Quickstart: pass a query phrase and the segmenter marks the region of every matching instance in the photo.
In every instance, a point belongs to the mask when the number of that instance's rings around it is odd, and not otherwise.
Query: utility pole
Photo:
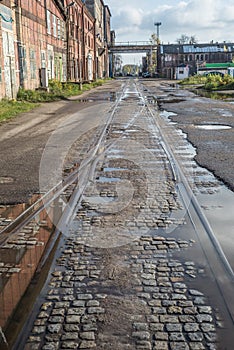
[[[154,24],[157,28],[157,72],[159,76],[161,64],[160,57],[160,42],[159,33],[159,29],[162,24],[161,22],[155,22]]]
[[[159,27],[163,24],[160,22],[155,22],[154,24],[157,28],[157,41],[159,45]]]

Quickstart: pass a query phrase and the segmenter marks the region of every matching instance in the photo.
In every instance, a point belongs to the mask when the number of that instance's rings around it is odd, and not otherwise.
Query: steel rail
[[[146,100],[146,106],[152,118],[152,120],[160,134],[161,138],[161,143],[168,157],[168,159],[174,172],[176,173],[177,181],[182,183],[188,194],[191,199],[191,203],[192,203],[201,221],[213,244],[223,263],[226,269],[233,281],[234,281],[234,273],[228,261],[218,240],[201,208],[199,203],[194,194],[190,186],[174,153],[168,141],[166,136],[163,132],[149,104]]]
[[[106,131],[113,121],[117,109],[127,88],[127,84],[125,84],[122,92],[115,104],[111,113],[107,119],[107,121],[93,150],[89,156],[84,160],[79,169],[70,175],[74,177],[72,184],[76,182],[76,187],[73,192],[70,199],[65,208],[60,219],[59,227],[61,227],[65,231],[79,204],[85,189],[87,185],[94,173],[98,161],[101,155],[103,155],[111,146],[115,144],[115,140],[110,146],[110,144],[106,147],[101,147],[105,141]],[[175,183],[181,182],[189,198],[190,197],[190,190],[192,191],[190,187],[170,146],[161,128],[156,120],[150,105],[139,89],[138,85],[136,83],[136,87],[139,93],[139,99],[143,98],[145,102],[144,106],[134,115],[128,123],[127,126],[120,137],[124,137],[123,136],[129,126],[134,123],[135,119],[140,117],[143,111],[147,110],[147,114],[154,125],[161,138],[160,143],[168,159],[172,172]],[[196,201],[192,200],[193,206],[198,215],[198,211],[196,209]],[[207,233],[205,222],[206,221],[201,220],[201,221]],[[44,262],[49,254],[48,250],[43,260]],[[181,188],[178,186],[179,190],[182,196]],[[61,230],[57,229],[57,233],[59,234]],[[233,270],[229,271],[233,275]],[[227,262],[221,260],[224,264]],[[229,306],[225,300],[227,307]],[[80,173],[79,180],[77,179]],[[191,195],[194,197],[193,192]]]
[[[20,230],[24,227],[37,215],[46,208],[56,199],[62,194],[63,194],[70,185],[75,184],[78,180],[78,176],[83,169],[88,166],[90,162],[92,162],[98,152],[98,151],[103,140],[105,134],[121,101],[123,96],[125,93],[128,86],[127,84],[124,84],[123,89],[114,104],[111,112],[103,128],[95,146],[91,154],[84,162],[82,162],[81,166],[75,170],[69,175],[64,179],[62,180],[46,193],[28,208],[24,211],[15,219],[11,223],[5,227],[0,232],[0,247],[4,245],[8,239],[14,235]]]
[[[61,231],[66,231],[68,224],[78,207],[84,191],[91,177],[94,173],[96,165],[101,155],[105,153],[116,141],[106,147],[102,147],[103,142],[105,142],[105,138],[106,132],[108,128],[113,120],[117,109],[128,87],[128,83],[125,82],[121,88],[123,88],[119,97],[114,105],[113,109],[102,131],[92,152],[88,157],[75,172],[71,174],[77,181],[78,179],[77,177],[80,173],[79,179],[69,201],[66,206],[63,212],[59,221],[59,228],[56,229],[53,235],[53,239],[49,243],[45,252],[38,266],[37,271],[40,272],[45,265],[53,249],[54,245],[63,235],[61,235]],[[13,347],[14,350],[18,349],[24,337],[25,325]],[[134,115],[129,123],[126,128],[130,126],[130,122],[133,124],[135,119],[142,113],[142,105],[138,112]],[[81,174],[81,170],[85,170],[83,174]]]
[[[233,293],[234,273],[232,268],[215,234],[210,225],[210,224],[202,210],[200,205],[192,190],[176,157],[160,124],[163,120],[155,117],[155,114],[152,110],[151,106],[145,98],[146,107],[149,113],[150,118],[156,129],[159,133],[161,138],[161,143],[166,153],[173,172],[173,174],[175,170],[177,188],[193,227],[200,242],[202,251],[203,251],[215,280],[216,284],[221,296],[222,296],[228,313],[233,323],[234,323]],[[200,229],[197,227],[198,225],[195,221],[194,215],[196,215],[209,241],[211,245],[216,252],[221,264],[221,269],[211,262],[209,258],[214,258],[213,262],[217,262],[215,258],[211,257],[206,247],[202,245],[202,240],[199,236]],[[189,207],[189,201],[191,204],[191,210]],[[219,276],[215,275],[218,270]],[[193,208],[194,213],[191,212]],[[224,276],[226,271],[226,277]]]

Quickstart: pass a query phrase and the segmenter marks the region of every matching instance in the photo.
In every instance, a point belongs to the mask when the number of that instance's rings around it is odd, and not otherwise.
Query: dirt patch
[[[125,298],[114,296],[109,296],[104,300],[103,306],[105,307],[106,313],[104,317],[103,322],[99,325],[100,329],[97,342],[97,348],[101,350],[106,350],[113,349],[118,350],[127,349],[132,350],[136,349],[136,347],[134,339],[130,339],[129,334],[133,333],[132,332],[132,324],[135,318],[144,320],[144,315],[148,314],[146,308],[139,299],[133,297]]]

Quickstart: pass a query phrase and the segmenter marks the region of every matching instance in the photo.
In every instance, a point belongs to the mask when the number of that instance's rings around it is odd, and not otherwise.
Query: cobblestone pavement
[[[24,332],[17,349],[35,350],[74,349],[123,350],[127,349],[146,350],[210,350],[233,349],[226,344],[224,337],[231,337],[229,316],[224,320],[227,313],[208,262],[197,238],[197,233],[190,220],[185,207],[177,191],[177,185],[158,129],[149,113],[141,94],[133,83],[130,83],[120,101],[116,113],[107,133],[102,149],[90,170],[89,179],[73,220],[62,238],[46,284],[37,302],[36,313],[29,332]],[[64,162],[82,163],[86,153],[92,151],[92,141],[87,137],[87,147],[78,142],[73,147]],[[177,147],[183,147],[183,138],[178,140]],[[86,139],[87,135],[83,135],[82,140]]]
[[[173,249],[186,249],[190,242],[156,236],[144,236],[125,246],[107,249],[99,248],[91,248],[76,242],[76,236],[67,239],[65,248],[57,262],[57,267],[52,273],[45,301],[41,306],[40,311],[35,322],[25,349],[112,349],[216,349],[216,327],[221,324],[203,293],[196,289],[189,288],[185,280],[186,275],[194,278],[205,271],[198,271],[194,263],[190,261],[181,262],[173,257]]]

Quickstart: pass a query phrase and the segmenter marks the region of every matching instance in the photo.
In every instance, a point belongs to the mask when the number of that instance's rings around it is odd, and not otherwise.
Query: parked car
[[[151,77],[150,73],[148,72],[144,72],[143,74],[142,72],[142,77],[144,78],[148,78]]]

